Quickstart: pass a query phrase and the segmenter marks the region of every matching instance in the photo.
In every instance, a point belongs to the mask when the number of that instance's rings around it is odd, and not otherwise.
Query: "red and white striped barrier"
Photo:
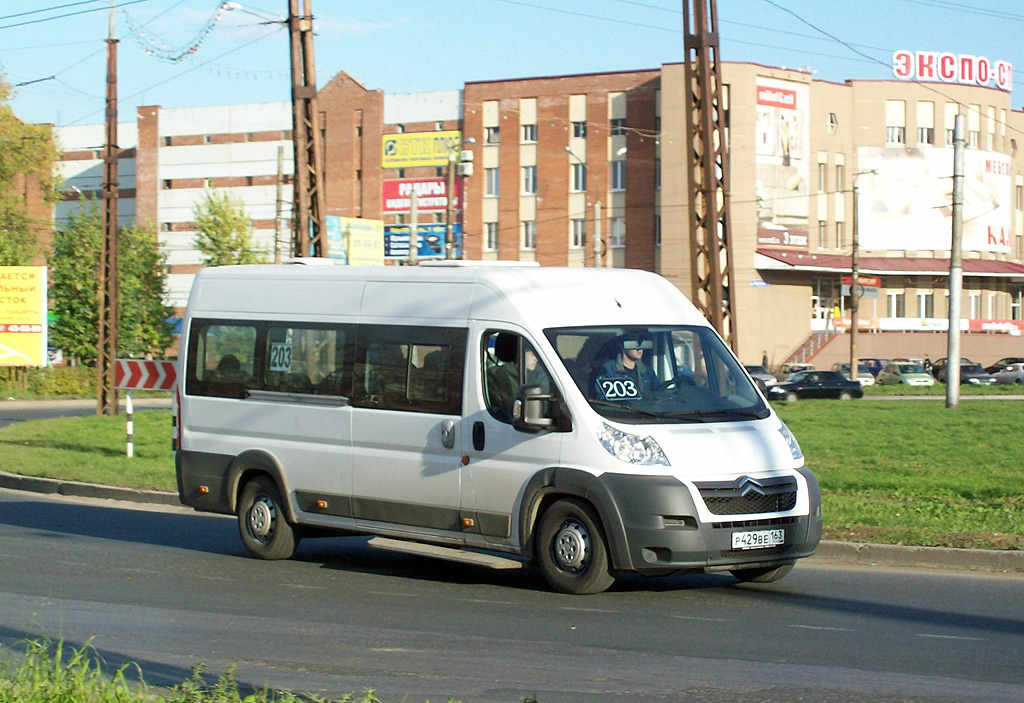
[[[115,387],[120,389],[141,390],[169,390],[173,388],[176,380],[176,369],[175,362],[166,360],[149,360],[117,359],[115,369]]]

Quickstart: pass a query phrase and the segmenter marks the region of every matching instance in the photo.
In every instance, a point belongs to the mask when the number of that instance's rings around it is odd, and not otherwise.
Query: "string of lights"
[[[179,63],[195,55],[220,22],[225,12],[239,8],[238,3],[231,0],[224,0],[213,12],[210,17],[189,41],[179,46],[173,48],[156,36],[146,31],[144,27],[136,22],[127,11],[123,12],[129,31],[146,54],[158,60],[173,64]]]

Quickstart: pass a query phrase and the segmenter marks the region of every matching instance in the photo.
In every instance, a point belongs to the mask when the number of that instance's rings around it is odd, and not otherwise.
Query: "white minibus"
[[[182,330],[175,417],[176,471],[180,500],[197,510],[237,515],[242,542],[253,556],[266,559],[290,558],[302,537],[361,534],[395,547],[453,555],[474,555],[539,568],[553,589],[582,595],[604,591],[621,572],[655,575],[726,570],[742,581],[773,582],[816,549],[822,529],[819,488],[794,438],[721,338],[686,297],[659,275],[637,270],[545,267],[445,261],[436,265],[371,267],[280,265],[207,268],[196,274]]]

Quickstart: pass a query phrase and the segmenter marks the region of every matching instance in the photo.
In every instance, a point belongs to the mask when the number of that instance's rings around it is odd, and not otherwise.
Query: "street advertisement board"
[[[327,245],[328,257],[350,266],[365,266],[382,265],[384,261],[384,226],[381,220],[342,217],[326,215]]]
[[[47,267],[23,266],[0,266],[0,366],[30,366],[43,367],[47,365]]]
[[[382,186],[382,214],[408,213],[411,209],[412,193],[417,195],[417,211],[422,212],[444,212],[448,206],[447,180],[438,176],[437,178],[403,179],[384,180]],[[454,184],[455,195],[452,209],[461,210],[461,179],[455,179]]]
[[[427,224],[417,226],[418,236],[417,258],[422,259],[445,259],[445,236],[446,224]],[[384,228],[385,258],[390,259],[407,259],[409,255],[410,233],[410,225],[389,225]],[[454,224],[453,229],[454,240],[453,253],[454,258],[461,258],[462,232],[461,224]]]
[[[460,152],[462,143],[462,135],[459,130],[389,134],[382,135],[382,168],[408,168],[426,166],[444,166],[448,164],[450,154]]]
[[[756,163],[758,216],[757,241],[759,246],[808,248],[809,236],[809,184],[810,172],[808,148],[809,142],[809,89],[807,84],[759,77],[756,86]]]
[[[863,173],[859,180],[859,243],[862,250],[949,250],[951,246],[953,147],[896,148],[862,147],[858,149],[858,165],[862,172],[874,169],[877,173]],[[962,246],[964,251],[999,253],[1010,253],[1012,236],[1012,175],[1010,155],[968,148],[964,154],[962,225]]]

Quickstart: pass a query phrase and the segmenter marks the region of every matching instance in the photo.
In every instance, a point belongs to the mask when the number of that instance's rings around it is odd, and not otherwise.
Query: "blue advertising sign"
[[[417,227],[418,244],[417,258],[422,259],[445,259],[445,238],[446,224],[424,224]],[[407,259],[409,255],[410,225],[385,225],[385,259]],[[453,229],[453,257],[461,258],[462,231],[461,224],[454,224]]]

